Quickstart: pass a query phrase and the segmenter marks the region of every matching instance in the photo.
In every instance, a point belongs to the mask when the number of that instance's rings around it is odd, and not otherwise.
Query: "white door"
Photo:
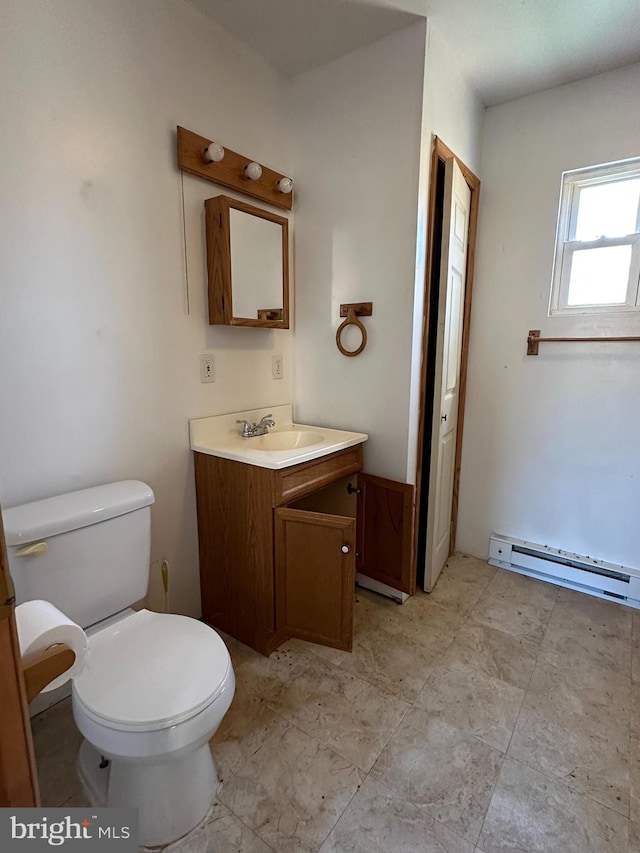
[[[462,335],[471,192],[454,158],[445,162],[445,188],[437,332],[433,422],[429,487],[425,576],[425,590],[431,591],[449,555],[450,542],[458,410]]]

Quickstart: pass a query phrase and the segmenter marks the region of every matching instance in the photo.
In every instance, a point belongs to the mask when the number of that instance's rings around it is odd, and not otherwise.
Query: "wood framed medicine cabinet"
[[[235,199],[221,195],[205,200],[209,319],[209,324],[265,328],[289,328],[289,247],[288,220],[284,217]]]

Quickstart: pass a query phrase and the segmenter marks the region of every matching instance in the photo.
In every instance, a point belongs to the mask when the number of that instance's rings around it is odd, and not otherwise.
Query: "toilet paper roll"
[[[36,652],[43,651],[56,644],[65,643],[75,652],[76,658],[73,665],[61,675],[43,688],[43,692],[48,692],[57,688],[79,673],[83,667],[88,649],[88,640],[84,630],[48,601],[42,600],[31,600],[16,606],[15,612],[20,650],[22,656]]]

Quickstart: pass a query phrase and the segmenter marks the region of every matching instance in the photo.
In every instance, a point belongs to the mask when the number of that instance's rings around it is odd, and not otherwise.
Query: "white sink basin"
[[[198,419],[190,421],[191,450],[256,466],[277,469],[283,468],[330,454],[364,442],[369,437],[365,434],[292,423],[292,405],[281,406]],[[272,415],[276,425],[266,435],[249,438],[241,438],[241,428],[235,421],[240,419],[256,423],[267,414]]]
[[[323,439],[323,435],[319,432],[305,431],[298,429],[285,429],[281,431],[274,431],[265,435],[243,440],[247,443],[247,449],[254,450],[261,450],[270,452],[303,448],[322,443]]]

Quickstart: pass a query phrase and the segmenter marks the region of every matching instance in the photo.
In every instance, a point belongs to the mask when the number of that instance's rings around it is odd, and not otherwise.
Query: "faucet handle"
[[[271,420],[273,419],[273,415],[270,413],[262,417],[260,422],[261,424],[266,422],[267,420]]]
[[[241,434],[243,436],[248,436],[255,427],[255,425],[248,421],[243,419],[237,419],[236,422],[238,424],[243,424],[243,428]]]

